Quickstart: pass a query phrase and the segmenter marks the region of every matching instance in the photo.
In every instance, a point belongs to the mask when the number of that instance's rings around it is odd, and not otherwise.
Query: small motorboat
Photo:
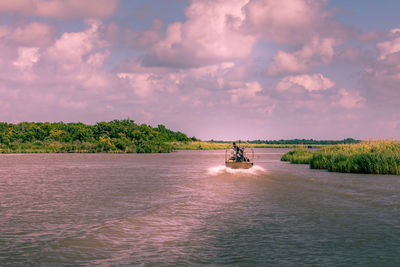
[[[248,169],[252,167],[253,167],[254,150],[247,145],[243,144],[239,141],[237,146],[236,142],[233,142],[233,147],[229,149],[226,150],[225,155],[225,166],[234,169]]]

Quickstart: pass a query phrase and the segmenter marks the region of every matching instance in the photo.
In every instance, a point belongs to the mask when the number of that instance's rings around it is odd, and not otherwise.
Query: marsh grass
[[[323,147],[313,152],[306,153],[304,150],[297,150],[291,151],[284,155],[281,160],[293,163],[308,163],[312,169],[326,169],[333,172],[354,173],[381,174],[389,174],[400,175],[400,141],[386,140],[381,140],[377,141],[366,141],[358,144],[340,145],[336,145]]]
[[[284,155],[283,156],[281,159],[283,161],[288,161],[294,164],[310,164],[310,161],[313,155],[313,152],[307,150],[301,149],[298,149],[290,151]]]

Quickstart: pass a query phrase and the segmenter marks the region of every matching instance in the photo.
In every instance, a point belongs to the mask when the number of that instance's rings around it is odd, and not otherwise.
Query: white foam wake
[[[232,169],[227,167],[223,165],[219,165],[219,166],[210,167],[208,170],[208,174],[213,175],[221,174],[222,173],[239,174],[243,174],[256,175],[262,172],[264,172],[267,170],[259,166],[253,166],[252,168],[248,169]]]

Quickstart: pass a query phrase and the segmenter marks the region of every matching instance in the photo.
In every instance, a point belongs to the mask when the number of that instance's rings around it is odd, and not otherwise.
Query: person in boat
[[[246,160],[244,156],[244,149],[242,147],[238,146],[237,146],[235,142],[233,142],[233,148],[235,153],[234,158],[235,156],[234,160],[237,162],[242,162]]]
[[[251,162],[250,158],[246,157],[246,151],[244,146],[240,146],[240,140],[238,146],[235,141],[232,143],[232,147],[231,149],[227,149],[226,152],[225,156],[227,156],[229,151],[229,157],[226,157],[225,166],[234,169],[248,169],[252,167],[253,167],[253,162]],[[253,154],[254,156],[254,153],[252,149],[250,149]]]

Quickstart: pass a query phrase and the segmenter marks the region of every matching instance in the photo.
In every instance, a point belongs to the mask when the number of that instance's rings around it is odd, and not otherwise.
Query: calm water
[[[182,151],[170,154],[126,155],[94,154],[58,154],[0,155],[0,265],[23,266],[97,265],[102,266],[115,265],[170,266],[181,265],[284,266],[303,265],[326,266],[400,266],[400,177],[330,173],[318,170],[311,170],[305,165],[292,165],[279,161],[284,149],[256,149],[256,167],[248,171],[229,172],[222,165],[224,158],[223,151]]]

